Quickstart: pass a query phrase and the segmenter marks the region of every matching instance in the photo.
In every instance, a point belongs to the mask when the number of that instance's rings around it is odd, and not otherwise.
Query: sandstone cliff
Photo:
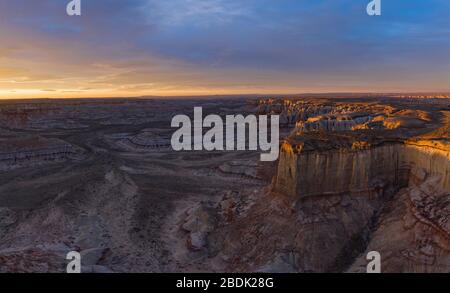
[[[296,198],[302,198],[317,195],[327,195],[349,193],[353,195],[372,196],[382,196],[385,190],[391,188],[397,189],[407,187],[410,181],[416,177],[433,176],[439,176],[438,186],[450,192],[450,152],[445,150],[443,146],[422,144],[413,142],[387,144],[367,149],[333,150],[322,152],[306,152],[294,153],[295,147],[285,142],[282,148],[274,190]]]
[[[395,127],[342,129],[332,128],[317,129],[310,131],[293,131],[281,146],[278,166],[270,191],[258,198],[248,212],[212,233],[209,240],[212,253],[229,263],[230,270],[276,272],[365,272],[367,263],[366,256],[370,251],[378,251],[382,256],[382,272],[450,272],[450,175],[449,112],[443,112],[441,116],[424,111],[384,107],[389,122],[400,121]],[[356,106],[344,106],[333,109],[315,104],[315,108],[326,109],[327,115],[339,112],[358,110],[367,112],[374,109]],[[283,103],[270,110],[270,105],[264,104],[265,111],[283,111],[283,107],[293,108],[292,104]],[[421,124],[408,122],[421,120]],[[302,101],[297,106],[306,106]],[[315,115],[313,110],[307,115]]]

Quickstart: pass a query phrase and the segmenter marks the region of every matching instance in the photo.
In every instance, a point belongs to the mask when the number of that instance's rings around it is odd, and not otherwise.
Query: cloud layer
[[[82,17],[68,17],[65,13],[66,0],[16,0],[0,2],[0,98],[30,97],[122,96],[245,93],[278,93],[344,91],[450,91],[450,3],[446,0],[384,0],[382,17],[370,17],[364,12],[368,1],[339,0],[83,0]]]

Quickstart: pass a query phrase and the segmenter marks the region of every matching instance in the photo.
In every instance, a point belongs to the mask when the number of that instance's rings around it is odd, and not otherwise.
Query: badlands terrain
[[[0,272],[65,272],[67,252],[75,250],[81,252],[83,272],[366,272],[368,251],[380,252],[383,272],[450,272],[450,98],[445,95],[382,95],[361,97],[353,96],[327,96],[263,98],[157,99],[113,99],[0,101]],[[170,145],[172,117],[177,114],[192,114],[195,106],[203,107],[204,114],[280,115],[281,149],[279,160],[275,162],[260,162],[258,152],[174,152]]]

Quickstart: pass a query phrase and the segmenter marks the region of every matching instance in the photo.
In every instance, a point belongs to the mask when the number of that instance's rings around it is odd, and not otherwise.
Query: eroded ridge
[[[261,112],[283,114],[286,128],[290,133],[281,145],[280,159],[270,192],[251,208],[249,213],[226,230],[237,239],[229,245],[237,250],[232,254],[239,259],[230,266],[243,270],[303,272],[348,271],[365,273],[366,267],[365,255],[370,251],[379,251],[384,257],[383,267],[385,272],[450,272],[449,228],[450,224],[450,149],[448,101],[422,104],[420,99],[411,108],[411,100],[391,101],[385,104],[357,101],[338,102],[330,100],[263,100],[258,107]]]

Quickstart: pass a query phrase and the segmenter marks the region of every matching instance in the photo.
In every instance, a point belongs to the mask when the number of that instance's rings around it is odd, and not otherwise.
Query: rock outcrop
[[[382,196],[384,191],[388,189],[399,189],[408,186],[410,180],[414,178],[410,174],[428,174],[441,177],[437,185],[450,192],[450,154],[447,150],[407,143],[395,143],[379,146],[363,150],[332,150],[324,152],[294,152],[295,147],[285,143],[282,148],[277,176],[274,190],[297,198],[301,198],[318,195],[336,195],[347,193],[357,196]]]
[[[345,124],[328,124],[322,129],[312,128],[308,131],[293,131],[291,136],[282,144],[277,172],[273,180],[271,192],[264,195],[246,212],[211,234],[217,246],[217,257],[227,261],[231,270],[275,272],[365,272],[367,263],[366,256],[370,251],[379,251],[382,257],[382,272],[450,272],[450,172],[449,115],[444,111],[438,120],[427,111],[396,109],[387,105],[385,113],[378,111],[383,106],[378,106],[377,114],[359,122],[371,127],[344,126],[353,119],[341,119]],[[326,117],[337,111],[346,111],[343,105],[338,109],[327,109]],[[325,121],[322,116],[308,119],[309,123]],[[275,111],[282,111],[283,107],[276,103]],[[360,106],[349,106],[350,112]],[[439,127],[427,128],[434,123]],[[264,109],[271,108],[264,104]],[[367,110],[363,107],[357,111]]]
[[[0,140],[0,169],[9,169],[22,166],[27,166],[52,161],[59,161],[79,157],[83,153],[82,149],[58,139],[48,139],[37,136],[31,137],[6,139]]]

